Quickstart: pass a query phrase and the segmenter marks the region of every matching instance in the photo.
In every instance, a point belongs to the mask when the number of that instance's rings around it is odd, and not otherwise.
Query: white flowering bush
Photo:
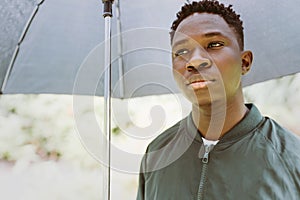
[[[105,169],[89,152],[89,148],[80,137],[83,133],[77,133],[73,110],[73,97],[60,95],[5,95],[0,97],[0,168],[1,178],[0,185],[3,190],[2,196],[6,199],[91,199],[103,199],[103,180]],[[151,107],[159,104],[167,115],[161,131],[181,118],[180,112],[177,111],[178,102],[173,97],[170,103],[170,96],[159,96],[161,97],[139,98],[131,100],[114,100],[113,107],[126,107],[123,114],[114,109],[114,116],[116,120],[112,121],[113,138],[112,143],[122,150],[134,153],[144,153],[147,144],[155,135],[150,138],[137,140],[128,136],[128,132],[134,132],[134,128],[147,126],[151,120]],[[111,191],[112,199],[136,199],[137,175],[112,170],[112,186]],[[99,123],[103,123],[103,99],[97,97],[94,109],[90,109],[89,105],[80,109],[81,117],[90,114],[96,115]],[[97,140],[97,134],[92,139]],[[89,122],[83,122],[88,126]]]
[[[2,196],[5,199],[101,199],[101,192],[102,187],[99,183],[102,178],[101,167],[84,149],[74,131],[74,123],[72,111],[72,98],[68,96],[42,95],[10,95],[0,97],[0,165]]]
[[[270,117],[274,119],[284,126],[298,135],[300,135],[300,129],[298,125],[300,117],[300,74],[298,74],[277,79],[254,85],[244,89],[244,93],[246,97],[246,101],[255,103],[263,114]]]

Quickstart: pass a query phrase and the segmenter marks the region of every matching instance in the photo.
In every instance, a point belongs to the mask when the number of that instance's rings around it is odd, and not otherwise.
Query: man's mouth
[[[216,81],[215,79],[190,79],[192,80],[188,80],[186,83],[186,85],[192,87],[194,89],[198,89],[205,88],[210,84]]]

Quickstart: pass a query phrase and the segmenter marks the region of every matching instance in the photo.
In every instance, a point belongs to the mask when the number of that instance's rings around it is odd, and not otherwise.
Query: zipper
[[[207,170],[208,166],[208,161],[209,157],[210,147],[209,145],[206,145],[204,146],[205,150],[204,155],[202,159],[203,166],[202,167],[201,177],[198,190],[197,200],[202,200],[203,198],[204,186],[206,179]]]
[[[202,138],[204,147],[204,155],[202,150],[202,155],[200,155],[201,149],[199,153],[200,158],[202,158],[202,163],[203,163],[201,175],[198,191],[197,198],[197,200],[203,200],[204,198],[204,188],[207,177],[208,164],[209,160],[209,154],[214,147],[219,141],[220,140],[214,141],[207,140],[204,138]],[[203,158],[202,156],[203,154]]]

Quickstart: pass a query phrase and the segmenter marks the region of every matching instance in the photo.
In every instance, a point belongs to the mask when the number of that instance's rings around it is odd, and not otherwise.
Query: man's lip
[[[214,79],[193,79],[195,80],[190,80],[186,81],[186,85],[189,85],[195,83],[202,83],[213,82],[217,81]]]
[[[185,86],[190,87],[194,90],[198,90],[203,89],[209,87],[207,86],[215,82],[215,79],[207,79],[209,80],[203,79],[199,79],[201,80],[195,80],[188,82],[189,83]]]

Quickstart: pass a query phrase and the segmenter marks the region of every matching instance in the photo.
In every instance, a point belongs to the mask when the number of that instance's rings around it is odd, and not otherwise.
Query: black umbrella
[[[35,4],[34,0],[17,0],[11,1],[5,0],[0,2],[2,23],[0,32],[1,48],[0,85],[3,94],[20,93],[86,94],[103,96],[103,75],[104,69],[103,56],[95,53],[103,53],[104,43],[104,21],[102,17],[101,0],[88,0],[84,1],[76,0],[49,0],[39,1]],[[125,0],[114,3],[112,26],[112,65],[113,97],[129,97],[176,92],[177,90],[170,73],[171,67],[169,38],[168,33],[171,23],[184,0],[147,1],[133,0]],[[280,2],[275,0],[269,1],[238,1],[228,0],[224,3],[232,3],[236,11],[241,14],[245,27],[245,48],[253,50],[254,54],[254,63],[251,73],[244,77],[244,86],[298,72],[300,68],[298,64],[300,59],[298,55],[300,39],[299,8],[300,2],[295,0]],[[25,36],[18,40],[34,8],[39,8],[30,24]],[[19,48],[16,57],[12,58],[17,44]],[[141,72],[148,75],[141,77]],[[159,68],[161,73],[156,73]]]

